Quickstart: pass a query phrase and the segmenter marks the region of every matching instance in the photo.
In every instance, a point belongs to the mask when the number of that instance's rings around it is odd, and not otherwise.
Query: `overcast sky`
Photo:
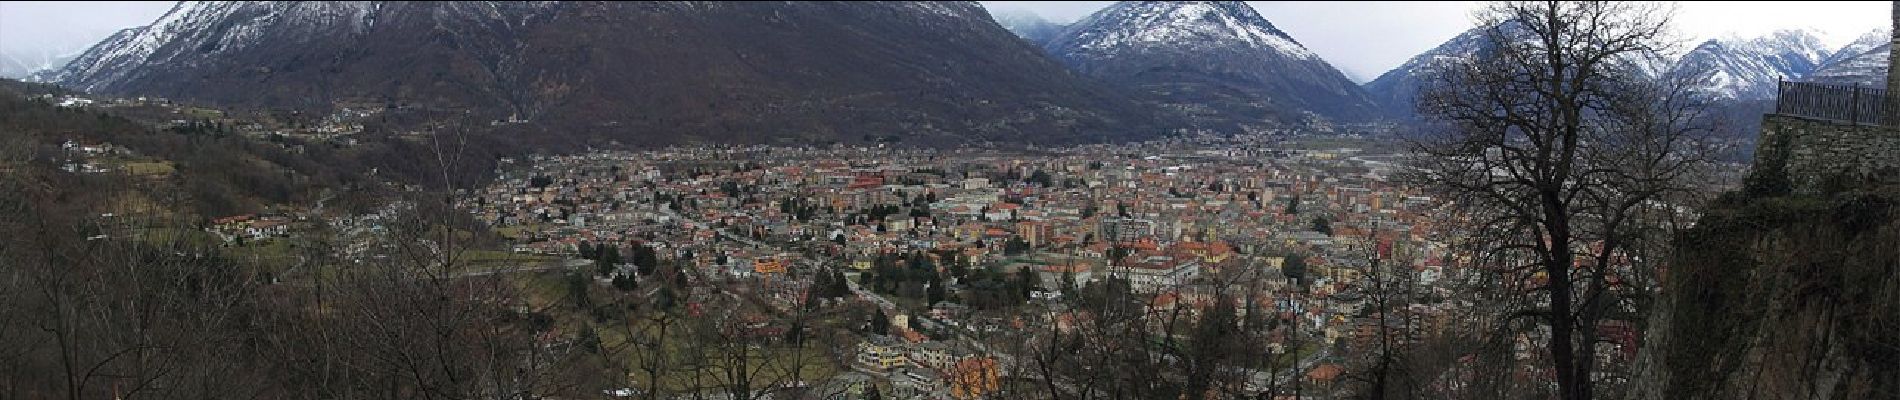
[[[1470,13],[1480,2],[1315,2],[1265,1],[1250,3],[1268,19],[1354,79],[1363,82],[1448,39],[1470,27]],[[1815,29],[1830,46],[1839,46],[1868,31],[1889,25],[1890,2],[1681,2],[1676,22],[1682,36],[1695,42],[1729,34],[1751,37],[1781,29],[1796,28]],[[0,1],[0,55],[78,51],[120,29],[147,24],[168,10],[173,2],[62,2]],[[1112,3],[1105,1],[982,1],[991,10],[1011,9],[1032,12],[1052,21],[1069,23]]]
[[[14,54],[80,51],[119,30],[148,24],[171,8],[174,2],[166,1],[112,1],[90,2],[58,1],[0,1],[0,54]]]

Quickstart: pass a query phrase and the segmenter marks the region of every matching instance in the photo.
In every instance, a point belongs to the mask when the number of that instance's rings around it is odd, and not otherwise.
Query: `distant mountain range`
[[[1777,81],[1815,81],[1837,83],[1859,83],[1871,86],[1884,84],[1889,36],[1885,30],[1870,33],[1839,49],[1828,49],[1811,32],[1784,29],[1759,38],[1724,38],[1707,40],[1673,61],[1656,55],[1633,61],[1641,72],[1655,76],[1699,77],[1703,79],[1695,89],[1723,106],[1743,104],[1754,107],[1761,102],[1774,100]],[[1402,65],[1367,83],[1364,88],[1381,104],[1387,115],[1403,119],[1415,115],[1413,103],[1420,89],[1431,82],[1450,63],[1473,56],[1486,47],[1483,29],[1475,28],[1413,58]]]
[[[1157,137],[1175,124],[1112,88],[1069,71],[994,22],[984,9],[972,2],[325,2],[184,2],[149,26],[130,29],[99,43],[62,68],[42,75],[41,79],[88,91],[148,94],[228,105],[327,111],[344,101],[418,105],[461,120],[526,119],[525,134],[566,137],[579,141],[651,144],[699,142],[792,143],[856,142],[864,138],[893,138],[941,144],[999,141],[1042,143],[1096,142]]]
[[[1810,81],[1838,84],[1858,84],[1870,87],[1884,87],[1889,64],[1889,56],[1891,49],[1891,32],[1883,29],[1867,33],[1830,55],[1813,72],[1804,78]]]
[[[409,127],[453,121],[527,121],[498,128],[531,142],[580,144],[753,143],[817,143],[904,140],[934,144],[1002,142],[1063,143],[1140,140],[1191,127],[1227,132],[1294,124],[1412,119],[1416,94],[1449,62],[1471,56],[1485,46],[1479,30],[1468,31],[1359,86],[1244,2],[1119,2],[1066,26],[1023,12],[988,12],[973,2],[393,2],[359,1],[277,2],[182,2],[150,25],[123,30],[66,61],[58,59],[0,59],[1,73],[42,68],[33,78],[91,92],[165,96],[227,106],[329,112],[348,104],[379,104],[411,112]],[[1887,33],[1876,31],[1840,49],[1827,49],[1810,33],[1792,30],[1752,39],[1709,39],[1674,61],[1657,57],[1629,60],[1650,75],[1708,74],[1703,92],[1723,101],[1758,102],[1772,99],[1777,79],[1877,85],[1886,74]]]
[[[1058,36],[1066,29],[1066,25],[1051,22],[1033,13],[1017,10],[999,10],[991,12],[994,19],[1005,28],[1020,37],[1038,46],[1044,45]]]
[[[1403,64],[1366,83],[1363,87],[1387,115],[1408,118],[1416,114],[1415,99],[1448,68],[1465,59],[1476,56],[1488,48],[1484,30],[1473,28],[1430,50],[1413,57]]]
[[[22,79],[30,77],[36,72],[48,70],[62,66],[67,62],[80,54],[76,52],[38,51],[0,53],[0,78],[15,79]]]
[[[1762,100],[1775,98],[1776,82],[1783,80],[1798,80],[1815,71],[1833,51],[1827,48],[1810,32],[1795,30],[1783,30],[1763,37],[1750,39],[1734,38],[1711,39],[1702,43],[1675,62],[1669,74],[1680,76],[1707,74],[1705,84],[1700,90],[1716,99],[1727,100]]]

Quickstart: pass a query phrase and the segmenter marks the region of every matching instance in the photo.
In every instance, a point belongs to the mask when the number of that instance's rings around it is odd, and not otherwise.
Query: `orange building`
[[[755,259],[753,265],[755,272],[764,274],[767,273],[784,273],[787,269],[784,261],[776,257],[769,256],[761,257]]]
[[[996,362],[992,357],[966,357],[955,364],[948,373],[952,398],[961,400],[982,398],[1000,388],[1000,378]]]

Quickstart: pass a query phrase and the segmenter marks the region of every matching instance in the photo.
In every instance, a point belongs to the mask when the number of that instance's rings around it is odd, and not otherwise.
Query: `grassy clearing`
[[[536,230],[533,226],[517,225],[515,226],[506,226],[493,229],[496,234],[510,240],[516,240],[524,238],[528,234]]]
[[[175,244],[185,247],[206,248],[219,246],[223,245],[223,240],[214,234],[200,230],[187,228],[157,227],[132,229],[132,235],[137,239],[155,246],[163,246]]]
[[[627,293],[590,283],[590,297],[596,305],[623,310],[608,320],[597,322],[590,312],[571,306],[567,273],[519,274],[514,281],[534,306],[548,310],[554,315],[558,329],[573,332],[583,329],[592,329],[600,340],[603,362],[618,366],[624,371],[631,386],[645,390],[652,388],[671,394],[687,393],[696,389],[711,391],[739,369],[750,371],[754,390],[789,381],[792,371],[797,370],[800,380],[810,383],[826,381],[844,369],[828,357],[829,350],[816,343],[809,343],[801,349],[785,344],[775,344],[767,346],[725,347],[706,342],[694,329],[700,321],[689,315],[675,315],[661,333],[660,323],[654,320],[655,311],[642,307],[628,312],[626,304],[645,291]],[[656,378],[648,375],[641,367],[660,364],[663,371]],[[748,354],[741,358],[736,352],[742,349]]]
[[[1303,343],[1295,352],[1277,355],[1272,361],[1270,365],[1274,370],[1279,370],[1295,366],[1298,361],[1319,352],[1323,344],[1315,342]]]
[[[142,162],[127,162],[121,165],[130,175],[145,176],[156,176],[169,175],[175,171],[175,166],[169,161],[146,161]]]
[[[295,265],[296,260],[291,239],[273,238],[253,242],[247,241],[244,246],[236,246],[225,248],[224,252],[229,258],[255,266],[273,274],[282,272]]]
[[[720,385],[734,375],[749,374],[753,389],[763,389],[775,384],[791,382],[794,369],[798,372],[798,379],[808,383],[828,380],[842,369],[827,356],[828,350],[815,343],[807,343],[802,349],[786,344],[747,347],[742,350],[738,347],[712,346],[707,343],[691,343],[695,339],[691,327],[684,320],[668,327],[661,354],[655,355],[647,348],[627,345],[628,333],[625,326],[614,332],[601,332],[602,344],[624,346],[627,350],[622,358],[631,373],[629,377],[639,387],[658,387],[673,393],[689,392],[697,386]],[[640,368],[649,364],[649,357],[659,357],[675,367],[659,375],[657,383]],[[633,323],[636,334],[648,343],[659,333],[651,321],[640,320]]]
[[[183,114],[191,117],[208,119],[211,118],[219,118],[224,115],[223,111],[214,109],[191,107],[182,110]]]
[[[515,253],[501,250],[465,250],[458,256],[457,260],[464,263],[479,265],[485,265],[515,263],[536,263],[558,261],[560,257],[532,254]]]
[[[109,211],[121,215],[150,215],[167,213],[167,209],[162,207],[147,194],[137,191],[122,191],[113,197],[108,207]]]

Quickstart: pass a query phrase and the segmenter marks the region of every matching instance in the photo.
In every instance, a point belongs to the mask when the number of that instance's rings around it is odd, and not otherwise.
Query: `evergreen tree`
[[[1021,299],[1027,299],[1032,291],[1041,286],[1041,279],[1039,274],[1030,268],[1025,267],[1018,269],[1016,278]]]
[[[616,275],[612,281],[612,285],[617,289],[624,292],[630,292],[637,288],[637,282],[633,277],[626,275]]]
[[[591,325],[583,324],[582,325],[576,340],[576,345],[589,353],[598,353],[600,350],[600,339],[597,333]]]
[[[617,246],[613,246],[603,243],[597,247],[595,260],[599,269],[605,274],[614,270],[617,265],[622,263],[621,255]]]
[[[1305,256],[1298,254],[1289,254],[1285,256],[1282,266],[1283,275],[1289,279],[1294,280],[1296,283],[1303,282],[1306,270]]]
[[[637,268],[640,275],[645,276],[652,275],[658,263],[657,254],[654,249],[643,243],[634,248],[632,262]]]
[[[890,322],[888,317],[881,308],[878,308],[870,321],[870,331],[878,335],[887,335]]]
[[[671,286],[662,285],[656,294],[653,302],[657,309],[671,311],[677,306],[677,294]]]
[[[933,276],[927,283],[928,285],[926,296],[928,304],[932,305],[945,300],[946,296],[944,285],[939,278]]]
[[[1031,176],[1024,182],[1037,184],[1045,188],[1052,187],[1054,186],[1052,177],[1046,172],[1041,170],[1037,170],[1031,174]]]
[[[1060,289],[1064,294],[1064,296],[1072,296],[1077,289],[1077,283],[1075,279],[1076,278],[1072,268],[1065,268],[1060,277]]]
[[[566,280],[569,300],[577,309],[584,310],[592,308],[591,298],[588,291],[589,287],[589,279],[580,273],[569,273]]]
[[[578,246],[578,251],[580,258],[590,260],[596,260],[597,256],[597,249],[593,244],[587,241],[581,241]]]
[[[848,296],[850,292],[847,279],[843,272],[834,270],[832,271],[833,277],[831,281],[830,294],[828,297],[839,298]]]

